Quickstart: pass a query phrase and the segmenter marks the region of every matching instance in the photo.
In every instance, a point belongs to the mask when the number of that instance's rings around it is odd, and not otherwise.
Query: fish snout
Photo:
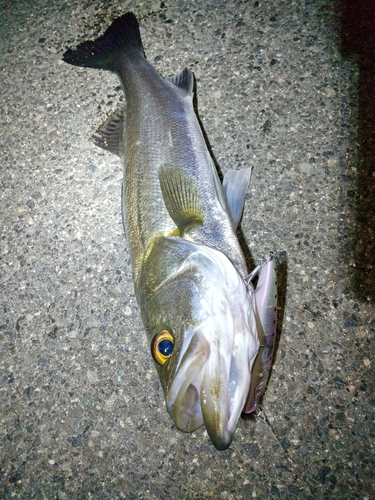
[[[224,450],[228,448],[232,440],[248,389],[250,376],[245,374],[245,380],[238,376],[237,369],[230,371],[230,366],[236,365],[237,360],[229,361],[222,353],[211,346],[203,334],[195,334],[191,340],[181,359],[171,386],[166,397],[168,410],[177,428],[184,432],[191,432],[203,425],[205,425],[210,438],[217,450]]]
[[[211,378],[206,368],[202,377],[200,396],[201,407],[204,423],[208,434],[215,447],[219,450],[224,450],[228,448],[232,440],[236,427],[237,419],[235,422],[234,427],[229,425],[229,420],[230,407],[228,399],[228,382],[226,378],[222,377],[217,377]]]

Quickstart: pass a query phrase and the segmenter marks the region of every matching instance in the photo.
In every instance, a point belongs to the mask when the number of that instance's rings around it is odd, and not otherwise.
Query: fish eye
[[[167,361],[173,352],[174,348],[174,338],[172,334],[168,330],[164,329],[156,333],[152,341],[151,349],[154,360],[159,364],[162,365]]]

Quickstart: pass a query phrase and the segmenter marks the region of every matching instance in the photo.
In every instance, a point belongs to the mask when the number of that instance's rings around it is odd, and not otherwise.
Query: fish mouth
[[[249,352],[236,346],[236,338],[230,346],[231,352],[228,357],[219,349],[209,343],[201,332],[193,334],[181,357],[181,360],[175,372],[175,376],[166,396],[167,408],[177,428],[184,432],[191,432],[204,425],[213,444],[219,450],[224,450],[228,448],[235,432],[238,420],[245,404],[250,385],[252,362],[249,363]]]
[[[251,379],[251,374],[254,355],[251,349],[241,349],[236,346],[236,338],[234,338],[233,351],[229,360],[218,351],[212,361],[211,357],[202,369],[200,391],[201,409],[205,426],[209,436],[215,447],[219,450],[224,450],[229,447],[237,427],[237,424],[243,410],[249,390]]]
[[[202,426],[204,422],[201,408],[200,399],[201,371],[210,355],[210,348],[208,343],[203,336],[194,333],[189,340],[187,347],[183,348],[181,360],[173,378],[173,382],[166,396],[167,408],[177,428],[182,431],[188,433],[193,431]],[[184,344],[188,343],[185,340]]]

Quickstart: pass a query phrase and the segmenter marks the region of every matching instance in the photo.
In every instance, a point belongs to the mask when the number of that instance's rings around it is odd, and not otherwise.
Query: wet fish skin
[[[197,230],[194,240],[198,243],[208,244],[224,252],[241,272],[246,276],[246,267],[216,170],[206,145],[192,104],[193,92],[193,74],[186,68],[174,77],[166,80],[161,77],[145,58],[135,17],[129,13],[114,21],[103,37],[95,42],[88,42],[75,51],[67,51],[64,55],[64,60],[72,64],[113,70],[118,76],[125,92],[126,107],[122,130],[117,151],[124,163],[125,173],[124,191],[125,209],[125,228],[133,265],[134,279],[136,284],[143,256],[155,235],[173,233],[177,227],[166,207],[159,177],[159,167],[178,169],[199,188],[201,214],[191,214],[205,219],[204,225]],[[103,57],[103,52],[109,49],[114,49]],[[130,38],[125,40],[119,33]]]
[[[64,54],[64,60],[73,65],[111,70],[118,75],[125,93],[126,108],[115,112],[99,129],[93,140],[96,144],[120,156],[124,164],[123,203],[123,220],[131,257],[135,290],[151,346],[160,331],[172,332],[174,349],[167,362],[156,364],[164,391],[168,410],[176,425],[182,431],[190,432],[204,423],[212,441],[218,449],[226,449],[231,441],[240,415],[250,391],[252,367],[260,346],[259,336],[262,324],[256,311],[255,296],[259,292],[243,279],[247,276],[246,263],[236,235],[237,225],[241,216],[246,192],[250,177],[250,169],[228,173],[221,184],[193,108],[193,74],[187,69],[170,79],[163,79],[145,59],[137,20],[131,12],[114,21],[103,36],[93,42],[86,42]],[[260,391],[249,404],[259,403]]]

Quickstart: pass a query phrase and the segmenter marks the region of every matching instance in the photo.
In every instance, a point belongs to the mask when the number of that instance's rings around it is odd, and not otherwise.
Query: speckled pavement
[[[373,216],[367,209],[374,161],[363,139],[363,89],[372,95],[364,80],[360,49],[350,50],[356,31],[343,43],[339,3],[327,0],[201,1],[12,1],[1,1],[1,191],[0,428],[1,498],[34,499],[310,499],[375,499],[374,420],[374,294],[371,244]],[[61,61],[63,50],[102,33],[112,19],[131,9],[139,17],[146,55],[162,75],[171,76],[187,65],[196,75],[198,110],[216,160],[223,173],[230,168],[254,167],[241,230],[254,263],[270,250],[279,251],[279,339],[272,374],[259,417],[241,420],[230,449],[221,453],[214,448],[203,428],[188,436],[177,431],[170,420],[147,344],[133,290],[129,257],[121,223],[120,196],[122,169],[119,160],[94,146],[89,138],[122,97],[117,78],[109,73],[69,66]],[[371,120],[371,105],[366,116]]]

